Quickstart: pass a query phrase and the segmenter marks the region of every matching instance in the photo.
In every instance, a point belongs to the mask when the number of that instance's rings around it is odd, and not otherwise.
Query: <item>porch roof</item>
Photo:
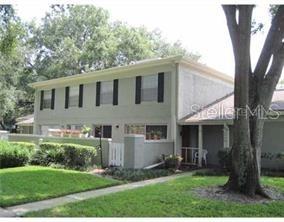
[[[204,107],[200,110],[198,112],[192,113],[179,120],[178,123],[181,125],[190,125],[209,124],[232,123],[234,118],[234,94],[232,93],[223,97]],[[271,107],[274,111],[279,111],[281,116],[283,115],[284,107],[284,89],[275,90],[272,100]]]

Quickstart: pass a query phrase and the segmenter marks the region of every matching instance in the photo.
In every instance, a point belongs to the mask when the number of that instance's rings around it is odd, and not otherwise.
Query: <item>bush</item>
[[[95,163],[96,150],[94,147],[88,146],[79,145],[73,144],[63,144],[61,145],[64,151],[64,155],[65,159],[64,161],[66,166],[73,168],[77,168],[79,169],[93,166]]]
[[[83,169],[94,166],[95,163],[96,149],[95,147],[79,145],[77,144],[70,144],[48,143],[41,143],[40,148],[35,154],[31,162],[33,164],[42,165],[46,166],[47,165],[53,165],[55,164],[62,165],[69,168],[78,169]]]
[[[227,148],[223,149],[222,149],[218,151],[218,153],[219,163],[222,168],[227,170],[228,171],[232,170],[231,169],[231,161],[232,163],[231,154],[231,149]]]
[[[46,166],[51,164],[52,163],[61,164],[64,160],[64,154],[63,149],[61,146],[61,144],[55,143],[41,143],[39,146],[39,150],[36,151],[31,160],[31,164],[40,165]]]
[[[103,173],[106,175],[112,176],[113,178],[121,180],[132,181],[138,181],[165,176],[167,176],[173,174],[174,172],[170,170],[160,169],[136,169],[116,168],[109,168]]]
[[[35,145],[34,143],[24,142],[10,142],[10,144],[16,145],[21,148],[25,148],[29,150],[30,153],[34,153],[35,151],[36,146]]]
[[[25,165],[26,164],[27,164],[30,158],[31,153],[30,152],[28,149],[19,145],[12,144],[4,141],[0,141],[0,168],[16,167]]]
[[[181,156],[177,155],[168,155],[170,156],[166,156],[165,159],[165,167],[169,169],[179,169],[181,164],[182,158]]]

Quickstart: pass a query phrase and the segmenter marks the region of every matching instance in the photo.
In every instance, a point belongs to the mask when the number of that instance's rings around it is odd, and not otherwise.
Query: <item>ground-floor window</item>
[[[94,137],[100,138],[99,137],[101,136],[103,138],[112,138],[112,126],[110,125],[95,125],[94,128]]]
[[[145,135],[146,140],[166,140],[167,138],[167,125],[163,125],[155,124],[156,125],[148,124],[126,124],[125,127],[125,134],[138,134]]]

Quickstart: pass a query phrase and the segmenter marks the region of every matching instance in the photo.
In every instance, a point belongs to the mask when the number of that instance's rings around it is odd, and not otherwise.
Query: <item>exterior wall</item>
[[[232,92],[233,90],[233,85],[227,82],[212,77],[206,76],[201,73],[194,70],[188,68],[184,65],[180,64],[179,66],[178,87],[178,119],[180,119],[191,113],[192,113],[207,105],[216,100]],[[192,105],[195,105],[193,111],[192,109]]]
[[[37,144],[39,144],[40,139],[42,139],[42,142],[46,142],[65,143],[71,143],[90,146],[98,147],[99,145],[99,139],[87,138],[69,138],[53,137],[49,137],[37,135],[21,134],[8,134],[8,140],[11,141],[29,142]],[[104,166],[107,166],[109,162],[109,143],[112,141],[108,139],[102,139],[103,161]],[[101,164],[101,160],[100,153],[98,150],[96,158],[96,164],[99,165]]]
[[[144,167],[151,165],[155,163],[160,162],[162,155],[170,155],[174,153],[174,144],[173,142],[165,141],[157,142],[159,141],[149,142],[145,141],[144,146]]]
[[[273,153],[274,155],[278,153],[284,153],[284,139],[283,135],[284,129],[284,122],[280,121],[278,122],[266,122],[264,126],[264,136],[263,140],[262,153],[266,152],[267,153]],[[284,169],[284,160],[282,159],[274,159],[270,160],[266,159],[262,159],[262,168]]]
[[[124,167],[127,168],[133,168],[137,169],[146,167],[153,164],[160,162],[162,155],[168,155],[173,154],[174,150],[174,143],[170,141],[157,142],[153,142],[145,141],[145,137],[142,135],[127,135],[124,139]]]
[[[207,164],[210,165],[219,165],[218,155],[218,151],[223,148],[223,125],[204,125],[203,128],[203,149],[205,149],[208,151],[207,158]]]
[[[67,109],[64,108],[65,100],[65,87],[73,85],[55,86],[51,88],[56,88],[55,95],[55,110],[46,109],[39,111],[40,95],[40,90],[36,90],[35,101],[35,133],[39,135],[39,125],[55,125],[78,124],[86,125],[91,127],[93,124],[112,125],[112,130],[113,140],[117,142],[122,142],[124,135],[124,125],[130,123],[168,124],[168,134],[169,138],[172,138],[171,126],[172,124],[172,112],[171,107],[175,101],[172,101],[172,85],[171,83],[172,75],[175,75],[175,66],[165,65],[149,69],[138,70],[136,73],[129,73],[133,77],[120,78],[116,75],[119,79],[118,106],[100,104],[99,108],[95,106],[96,90],[96,81],[113,80],[114,78],[112,75],[106,76],[102,79],[94,80],[87,82],[79,82],[75,85],[84,84],[83,108],[71,107]],[[135,104],[135,77],[139,75],[149,75],[158,73],[159,72],[165,72],[164,81],[164,103],[152,102],[141,102],[141,104]]]
[[[271,153],[274,157],[279,153],[284,153],[284,139],[283,135],[284,127],[284,122],[280,120],[281,121],[275,121],[265,122],[264,129],[264,134],[263,140],[262,153]],[[223,148],[223,125],[208,125],[203,127],[203,148],[208,150],[207,160],[209,165],[219,165],[218,154],[219,149]],[[279,169],[284,169],[284,163],[283,159],[276,159],[278,158],[268,159],[262,158],[261,162],[262,168]],[[230,143],[232,146],[233,140],[232,127],[230,125]]]
[[[19,126],[18,129],[19,130],[20,134],[33,134],[33,126]]]

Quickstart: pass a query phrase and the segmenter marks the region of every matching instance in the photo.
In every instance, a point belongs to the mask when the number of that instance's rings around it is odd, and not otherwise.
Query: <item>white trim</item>
[[[163,65],[169,65],[175,63],[182,63],[188,66],[193,69],[198,70],[203,72],[209,76],[213,76],[219,79],[221,79],[230,83],[233,83],[233,79],[232,77],[218,71],[202,64],[195,62],[191,61],[190,59],[184,58],[181,56],[174,56],[170,57],[161,59],[160,58],[146,61],[144,62],[137,62],[136,64],[126,65],[128,66],[115,67],[102,70],[79,74],[66,77],[59,78],[43,81],[32,83],[28,85],[34,88],[43,88],[52,86],[56,85],[60,85],[73,84],[79,81],[82,83],[88,80],[100,79],[106,76],[111,76],[114,78],[122,77],[121,73],[132,72],[128,77],[132,76],[136,76],[139,69],[151,68]]]

